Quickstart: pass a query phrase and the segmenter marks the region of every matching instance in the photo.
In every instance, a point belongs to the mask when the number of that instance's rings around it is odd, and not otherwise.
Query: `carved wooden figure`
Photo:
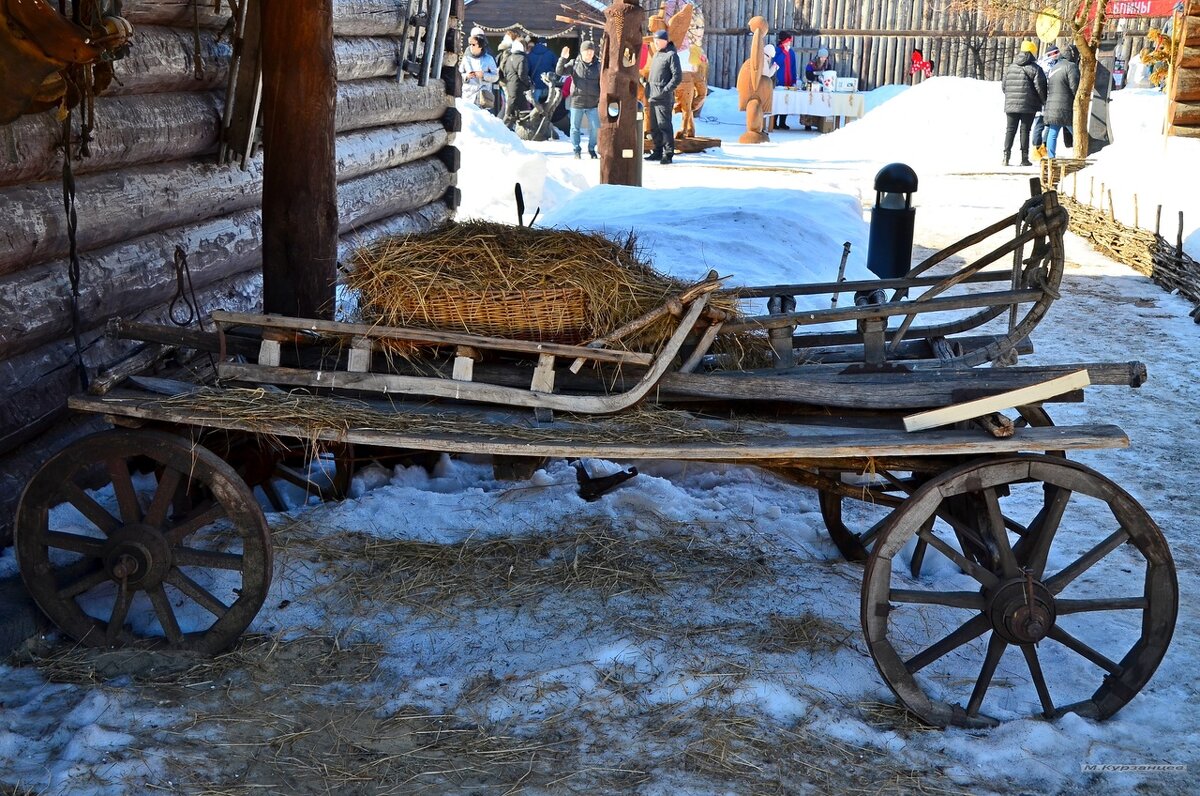
[[[601,49],[600,107],[601,123],[597,148],[601,157],[601,180],[602,184],[641,185],[642,145],[642,113],[638,100],[638,56],[642,43],[642,33],[646,12],[636,0],[615,0],[605,12],[606,22],[604,38]]]
[[[739,109],[746,111],[747,130],[739,139],[739,143],[763,143],[770,140],[763,128],[764,117],[772,112],[772,80],[763,74],[763,57],[765,38],[769,28],[765,18],[756,15],[748,23],[753,35],[749,56],[739,70],[737,82],[739,101]]]

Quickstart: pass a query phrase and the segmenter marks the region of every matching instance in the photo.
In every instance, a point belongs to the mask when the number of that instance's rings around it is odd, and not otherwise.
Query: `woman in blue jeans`
[[[581,43],[579,58],[569,61],[569,48],[564,47],[555,70],[558,76],[572,75],[571,91],[568,101],[571,137],[575,159],[581,158],[581,125],[585,117],[589,125],[588,151],[592,159],[598,158],[596,147],[600,124],[598,109],[600,94],[600,64],[596,59],[593,41],[586,40]]]

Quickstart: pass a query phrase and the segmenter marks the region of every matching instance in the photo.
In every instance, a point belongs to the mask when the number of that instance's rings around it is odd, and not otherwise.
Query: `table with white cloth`
[[[865,94],[854,92],[811,91],[806,89],[775,88],[773,92],[771,115],[794,115],[854,119],[863,116],[865,112]]]

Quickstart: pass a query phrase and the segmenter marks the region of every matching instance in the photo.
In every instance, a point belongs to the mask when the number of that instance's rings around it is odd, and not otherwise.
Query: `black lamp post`
[[[877,174],[875,180],[876,199],[871,218],[867,264],[868,269],[882,279],[901,278],[906,276],[911,266],[912,250],[915,221],[915,209],[912,205],[912,194],[916,192],[918,185],[918,177],[914,170],[906,164],[894,163],[882,168]]]

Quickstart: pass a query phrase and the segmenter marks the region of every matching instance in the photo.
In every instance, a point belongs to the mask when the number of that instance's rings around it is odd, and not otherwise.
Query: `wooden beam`
[[[331,318],[334,310],[338,232],[335,145],[336,66],[333,49],[333,0],[309,0],[303,9],[280,0],[262,0],[262,45],[264,152],[263,223],[263,293],[265,310],[300,317]]]
[[[1088,370],[1080,370],[1071,374],[1034,385],[988,397],[904,417],[905,430],[910,432],[934,428],[972,419],[1013,407],[1036,403],[1090,385]]]

